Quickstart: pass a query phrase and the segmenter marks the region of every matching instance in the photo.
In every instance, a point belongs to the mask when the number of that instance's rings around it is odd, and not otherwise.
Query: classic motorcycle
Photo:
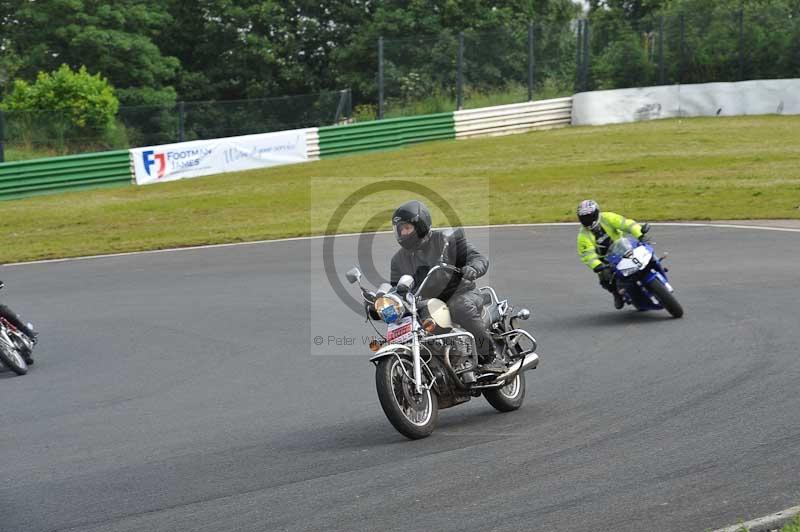
[[[480,370],[475,337],[452,322],[446,303],[436,298],[424,299],[421,294],[432,277],[443,272],[460,275],[460,268],[444,263],[444,250],[439,263],[431,268],[419,286],[415,290],[413,276],[403,275],[394,289],[386,282],[375,291],[370,291],[361,284],[362,275],[357,266],[346,273],[350,284],[359,283],[368,322],[382,320],[388,326],[385,336],[375,328],[378,338],[369,345],[376,354],[369,360],[376,366],[376,384],[379,401],[385,414],[395,429],[412,440],[429,436],[436,427],[439,410],[456,406],[481,395],[499,412],[508,412],[521,408],[526,392],[525,372],[538,366],[537,343],[532,335],[516,326],[517,321],[530,319],[530,311],[523,308],[514,314],[507,300],[499,300],[495,290],[487,286],[479,289],[484,298],[483,319],[505,362],[507,368],[501,373]]]
[[[626,304],[630,304],[641,311],[666,309],[674,318],[680,318],[683,314],[683,308],[673,294],[674,290],[666,276],[668,269],[662,266],[661,261],[655,254],[654,248],[649,244],[638,240],[632,237],[625,236],[612,243],[605,258],[614,270],[616,281],[616,287]]]
[[[25,361],[25,356],[30,354],[33,350],[34,342],[18,329],[4,317],[0,316],[0,363],[18,375],[23,375],[27,373],[28,369],[28,365]],[[0,282],[0,289],[4,288],[4,284]]]

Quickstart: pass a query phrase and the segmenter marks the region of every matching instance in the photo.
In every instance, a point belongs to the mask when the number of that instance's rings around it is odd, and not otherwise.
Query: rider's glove
[[[642,223],[640,226],[640,230],[641,236],[639,237],[639,241],[647,243],[651,243],[651,237],[647,234],[651,228],[649,223]]]
[[[594,268],[595,273],[597,273],[599,277],[601,284],[605,285],[610,283],[613,276],[613,273],[609,265],[605,264],[600,264]]]
[[[472,267],[467,265],[461,268],[462,279],[469,281],[473,281],[478,278],[478,272]]]

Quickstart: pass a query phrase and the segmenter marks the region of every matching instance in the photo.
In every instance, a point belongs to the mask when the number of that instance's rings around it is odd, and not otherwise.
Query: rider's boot
[[[496,373],[504,373],[507,369],[506,365],[499,353],[497,348],[495,346],[493,352],[479,357],[479,369],[485,372]]]
[[[30,333],[26,333],[29,338],[34,346],[38,343],[38,337],[39,333],[34,329],[33,325],[29,322],[27,324],[27,328],[29,332]]]
[[[30,345],[28,349],[23,350],[21,354],[27,365],[34,365],[34,360],[32,357],[32,350],[34,346],[38,343],[38,332],[34,330],[33,326],[30,322],[26,324],[26,329],[22,331],[29,340],[30,341]]]
[[[617,290],[612,291],[612,292],[614,299],[614,307],[618,310],[623,308],[624,306],[624,300],[622,296]]]

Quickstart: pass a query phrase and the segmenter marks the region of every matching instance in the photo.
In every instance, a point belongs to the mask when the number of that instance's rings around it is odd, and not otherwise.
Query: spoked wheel
[[[0,340],[0,362],[18,375],[25,375],[28,370],[28,366],[18,349],[9,346]]]
[[[520,408],[524,400],[526,391],[526,383],[524,373],[519,373],[512,381],[502,388],[488,390],[483,393],[487,401],[496,409],[501,412],[508,412],[516,410]]]
[[[675,297],[659,279],[655,278],[651,282],[647,284],[648,289],[654,294],[661,304],[674,318],[678,318],[682,317],[684,312],[682,307]]]
[[[394,356],[388,356],[381,360],[376,369],[376,385],[380,403],[385,414],[393,426],[402,434],[411,439],[419,439],[429,436],[435,428],[438,417],[438,397],[429,389],[423,389],[421,394],[416,393],[413,378],[413,364],[411,360]]]

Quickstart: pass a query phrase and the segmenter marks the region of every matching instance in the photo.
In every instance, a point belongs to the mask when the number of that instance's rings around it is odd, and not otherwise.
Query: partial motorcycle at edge
[[[34,339],[30,338],[16,327],[5,317],[0,316],[0,363],[18,375],[25,375],[28,371],[28,366],[27,359],[32,361],[31,356],[35,343]],[[0,280],[0,290],[5,286]]]

